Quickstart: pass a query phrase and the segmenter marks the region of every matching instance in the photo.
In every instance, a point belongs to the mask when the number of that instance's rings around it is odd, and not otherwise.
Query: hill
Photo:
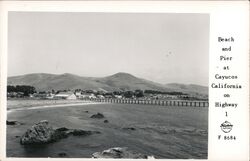
[[[119,73],[109,76],[100,78],[92,77],[83,77],[67,73],[61,75],[41,73],[31,74],[11,77],[8,78],[8,85],[30,85],[35,87],[39,91],[45,91],[55,89],[53,90],[75,89],[79,89],[88,90],[86,89],[101,90],[111,91],[118,90],[134,90],[139,89],[146,90],[144,89],[159,90],[163,90],[163,91],[167,90],[163,85],[152,82],[139,78],[127,73]]]
[[[179,84],[173,83],[164,85],[159,83],[154,82],[137,77],[127,73],[117,73],[111,76],[96,78],[98,77],[84,77],[72,74],[67,73],[63,74],[58,74],[37,73],[33,74],[30,74],[18,76],[8,77],[8,85],[30,85],[35,87],[39,91],[46,91],[54,89],[55,90],[63,90],[68,89],[73,90],[75,89],[90,90],[88,89],[97,90],[113,91],[118,90],[134,90],[138,89],[145,90],[154,90],[170,92],[171,91],[185,92],[187,93],[191,92],[195,93],[208,94],[208,88],[203,86],[195,85],[191,84],[189,85]]]
[[[175,83],[171,83],[169,84],[165,84],[165,87],[175,91],[178,91],[186,93],[195,93],[204,94],[208,95],[208,87],[199,85],[191,84],[181,84]]]

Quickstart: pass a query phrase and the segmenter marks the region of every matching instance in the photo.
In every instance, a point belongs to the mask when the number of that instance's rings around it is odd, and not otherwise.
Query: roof
[[[54,96],[61,97],[67,97],[75,93],[72,92],[60,92]]]

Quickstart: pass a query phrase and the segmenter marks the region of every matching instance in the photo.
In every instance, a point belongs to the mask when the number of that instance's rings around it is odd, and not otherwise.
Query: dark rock
[[[127,147],[114,147],[116,148],[112,148],[102,151],[104,152],[97,152],[91,155],[95,158],[119,158],[136,159],[146,159],[148,158],[147,155],[146,155],[139,153],[129,150],[128,149]]]
[[[8,121],[7,119],[6,124],[9,125],[21,125],[23,124],[17,121]]]
[[[9,125],[16,125],[17,123],[17,121],[8,121],[7,119],[6,124]]]
[[[100,113],[98,113],[93,115],[89,118],[95,118],[99,119],[104,118],[104,115]]]
[[[52,140],[53,142],[64,138],[67,138],[69,135],[68,131],[61,131],[57,129],[56,129],[53,135],[52,136]]]
[[[64,152],[62,152],[57,154],[59,155],[57,156],[62,157],[66,157],[68,155]]]
[[[85,113],[88,113],[90,111],[85,111]]]
[[[19,138],[21,136],[16,136],[14,137]]]
[[[40,121],[40,122],[34,125],[29,129],[25,132],[25,134],[21,137],[20,142],[21,144],[25,145],[32,144],[30,145],[41,144],[45,144],[57,141],[61,139],[66,138],[70,135],[77,136],[85,136],[93,134],[98,134],[101,132],[95,131],[87,131],[79,129],[69,129],[65,127],[54,129],[50,126],[48,121],[46,120],[42,121]]]
[[[131,131],[137,130],[133,127],[126,127],[121,129],[126,130],[133,130]]]
[[[62,128],[58,128],[55,130],[60,131],[68,131],[69,129],[65,127],[60,127]]]
[[[85,135],[83,136],[95,134],[99,134],[101,132],[95,131],[87,131],[79,129],[76,129],[72,130],[71,134],[75,136],[80,136]]]
[[[108,120],[104,120],[104,123],[108,123],[109,121]]]
[[[44,120],[34,125],[29,129],[25,132],[25,134],[21,137],[20,142],[22,144],[42,144],[49,143],[55,141],[53,137],[54,133],[55,135],[55,130],[50,126],[47,120]]]

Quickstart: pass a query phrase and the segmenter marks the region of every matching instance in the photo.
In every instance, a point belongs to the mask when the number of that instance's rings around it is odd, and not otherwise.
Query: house
[[[106,98],[102,95],[97,95],[97,98],[102,99]]]
[[[75,91],[75,94],[77,98],[81,98],[81,94],[82,96],[81,91]]]
[[[56,99],[62,99],[73,100],[77,99],[76,95],[72,92],[60,92],[53,97]]]
[[[82,93],[81,95],[76,98],[83,99],[88,99],[95,98],[97,97],[93,94],[87,93]]]
[[[118,99],[122,99],[122,96],[120,95],[115,95],[114,97]]]
[[[96,99],[97,97],[93,94],[91,94],[87,97],[89,97],[89,99]]]
[[[56,94],[48,93],[46,97],[46,99],[53,99],[55,95]]]
[[[24,93],[22,92],[8,92],[7,95],[8,98],[12,97],[13,99],[14,97],[19,98],[24,97]]]

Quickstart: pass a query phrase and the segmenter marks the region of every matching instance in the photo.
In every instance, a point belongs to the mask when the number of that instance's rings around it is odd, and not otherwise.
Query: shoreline
[[[209,107],[208,102],[198,101],[187,101],[173,100],[169,101],[155,100],[151,101],[143,100],[129,100],[109,99],[97,100],[99,99],[95,100],[23,100],[19,101],[21,100],[6,101],[8,102],[7,109],[7,114],[11,113],[11,112],[23,110],[37,109],[50,108],[56,107],[77,106],[83,105],[100,104],[108,104],[112,103],[125,104],[137,104],[148,105],[167,106],[165,107],[173,106],[178,107],[176,106],[199,107],[204,108]]]
[[[101,102],[97,102],[85,101],[87,102],[71,103],[58,104],[42,105],[32,106],[26,107],[28,106],[24,107],[26,106],[23,107],[11,109],[7,109],[7,114],[18,111],[25,110],[41,109],[49,108],[60,107],[75,106],[89,105],[94,104],[106,104],[108,103]]]

